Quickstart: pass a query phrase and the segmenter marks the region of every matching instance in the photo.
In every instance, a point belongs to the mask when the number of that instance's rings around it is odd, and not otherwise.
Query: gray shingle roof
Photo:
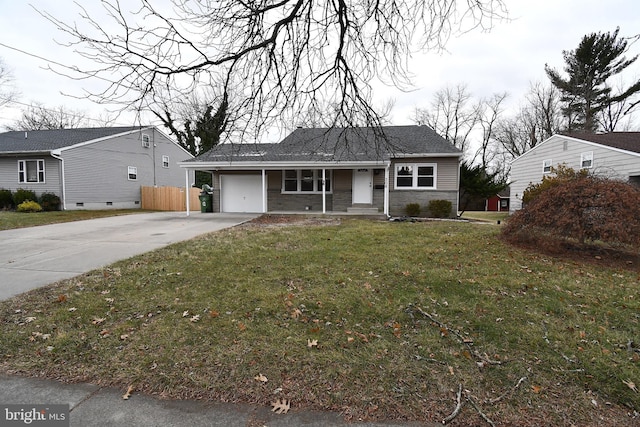
[[[0,133],[0,153],[17,153],[40,152],[46,152],[93,140],[115,135],[135,130],[142,129],[138,126],[133,127],[112,127],[90,128],[64,129],[29,131],[13,131]]]
[[[570,133],[562,134],[570,137],[587,141],[611,147],[633,152],[640,153],[640,132],[611,132],[603,134],[583,133]]]
[[[453,155],[462,155],[460,151],[430,128],[426,126],[388,126],[382,128],[383,135],[376,128],[298,128],[277,144],[221,144],[192,160],[196,162],[233,162],[244,161],[268,162],[299,161],[336,162],[381,161],[396,157],[419,154],[430,155],[438,154]]]

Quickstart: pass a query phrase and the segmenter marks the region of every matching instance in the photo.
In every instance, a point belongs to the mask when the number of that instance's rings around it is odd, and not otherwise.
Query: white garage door
[[[263,211],[263,207],[262,175],[221,175],[221,212],[239,212],[258,213]]]

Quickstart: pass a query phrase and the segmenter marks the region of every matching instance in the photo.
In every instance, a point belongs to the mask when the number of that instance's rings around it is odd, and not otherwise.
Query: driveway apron
[[[199,235],[235,226],[255,218],[258,214],[220,214],[193,212],[188,216],[183,212],[158,212],[152,213],[135,214],[10,230],[0,231],[0,300],[4,300],[24,292],[64,279],[71,278],[97,268],[177,242],[191,239]]]

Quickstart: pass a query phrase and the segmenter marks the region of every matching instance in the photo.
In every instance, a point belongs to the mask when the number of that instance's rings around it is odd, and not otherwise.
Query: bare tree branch
[[[503,0],[399,0],[388,2],[373,2],[361,0],[336,0],[328,2],[316,2],[309,0],[282,0],[271,2],[256,0],[221,2],[210,0],[172,0],[172,11],[155,9],[149,0],[139,0],[135,9],[128,9],[117,0],[102,0],[104,14],[97,16],[79,6],[81,21],[77,24],[64,21],[45,11],[39,12],[71,40],[67,45],[93,64],[92,69],[72,66],[57,71],[79,79],[100,79],[106,84],[102,89],[89,93],[88,98],[101,103],[120,103],[126,108],[154,108],[158,99],[170,100],[182,98],[205,87],[226,82],[223,92],[237,87],[228,110],[235,129],[242,135],[250,131],[253,137],[267,126],[289,119],[292,114],[322,103],[336,106],[334,123],[365,126],[381,126],[380,114],[372,107],[372,81],[379,80],[401,87],[408,87],[411,81],[408,60],[412,52],[443,48],[449,36],[476,29],[489,30],[496,19],[507,18]]]

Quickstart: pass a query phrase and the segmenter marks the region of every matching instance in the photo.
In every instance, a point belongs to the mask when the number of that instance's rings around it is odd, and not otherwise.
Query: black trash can
[[[199,196],[201,211],[201,213],[208,213],[213,212],[212,195],[204,192],[199,195]]]

